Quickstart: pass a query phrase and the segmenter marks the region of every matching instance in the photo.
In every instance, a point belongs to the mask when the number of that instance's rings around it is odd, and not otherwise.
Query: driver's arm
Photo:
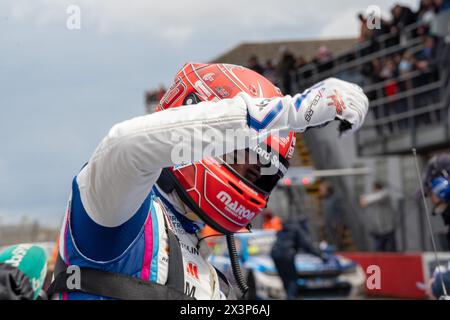
[[[245,133],[251,134],[247,124],[247,108],[242,98],[238,97],[217,102],[204,102],[194,106],[174,108],[122,122],[112,127],[108,134],[97,147],[88,163],[77,176],[77,180],[83,205],[91,219],[98,224],[108,227],[116,227],[130,219],[140,206],[149,193],[153,185],[159,176],[161,169],[176,164],[177,158],[172,156],[172,151],[179,154],[175,146],[180,146],[180,138],[186,139],[188,145],[201,145],[220,142],[220,147],[232,144],[223,144],[219,141],[214,141],[213,135],[220,136],[226,129],[241,130]],[[198,160],[202,158],[201,154],[194,154],[193,160]],[[221,154],[233,151],[223,150]],[[212,135],[205,135],[206,130]]]
[[[179,141],[173,137],[183,137],[189,141],[188,145],[201,146],[207,144],[215,145],[213,156],[218,156],[233,151],[236,147],[234,143],[222,143],[230,136],[225,134],[226,130],[240,130],[240,136],[244,135],[253,138],[262,137],[276,130],[288,130],[303,131],[307,128],[324,124],[335,119],[346,120],[351,126],[348,131],[359,129],[367,112],[368,100],[360,88],[353,84],[338,79],[330,78],[298,95],[281,97],[268,100],[251,98],[246,94],[242,93],[232,99],[226,99],[216,102],[203,102],[193,106],[180,107],[132,119],[115,125],[96,149],[88,163],[79,174],[77,178],[82,203],[91,219],[98,224],[108,227],[116,227],[130,219],[145,199],[159,175],[162,168],[178,164],[172,153]],[[201,152],[194,152],[191,162],[200,160],[204,157]],[[218,136],[224,139],[214,139]]]

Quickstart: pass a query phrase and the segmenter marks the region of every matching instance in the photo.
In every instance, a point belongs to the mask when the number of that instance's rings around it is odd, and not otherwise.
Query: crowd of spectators
[[[152,113],[154,108],[162,98],[166,91],[165,85],[161,84],[158,89],[151,89],[146,91],[145,94],[145,103],[147,111],[147,113]]]
[[[254,71],[259,73],[267,78],[281,89],[286,94],[294,94],[299,88],[299,82],[303,79],[309,79],[312,75],[312,68],[306,70],[302,70],[308,63],[314,63],[319,73],[332,67],[332,52],[325,46],[320,46],[318,49],[316,54],[310,62],[302,55],[297,56],[285,46],[280,47],[278,57],[274,59],[268,59],[263,65],[259,60],[258,56],[253,55],[249,58],[246,66]]]
[[[363,85],[371,85],[382,82],[377,86],[368,86],[373,88],[367,92],[370,100],[376,102],[372,108],[375,119],[383,118],[409,111],[416,112],[414,117],[408,119],[413,119],[415,126],[431,123],[432,118],[440,119],[440,111],[428,112],[417,112],[418,109],[431,105],[439,100],[438,88],[428,90],[414,95],[408,107],[407,95],[401,96],[395,96],[399,93],[433,83],[439,79],[438,69],[440,53],[445,47],[445,40],[431,34],[429,25],[437,13],[450,9],[450,0],[421,0],[418,12],[413,12],[410,8],[397,4],[391,9],[392,21],[381,20],[379,29],[371,29],[366,18],[362,14],[358,15],[361,25],[359,41],[362,45],[359,53],[363,56],[377,51],[384,48],[389,48],[401,44],[402,38],[417,39],[419,50],[405,49],[401,46],[391,54],[382,58],[376,57],[362,66]],[[387,126],[379,125],[375,126],[378,134],[391,133],[396,129],[401,130],[409,127],[411,123],[407,118],[399,116],[396,121],[387,122]],[[414,24],[413,28],[409,27]]]
[[[326,46],[320,46],[312,59],[308,60],[302,55],[297,56],[285,46],[280,47],[277,57],[261,62],[256,54],[248,59],[246,66],[266,77],[286,94],[294,94],[303,90],[315,81],[321,80],[312,76],[323,73],[324,77],[335,76],[358,83],[368,89],[367,93],[373,105],[372,109],[375,120],[422,108],[438,101],[438,89],[428,91],[416,94],[413,99],[408,101],[408,95],[398,95],[396,94],[432,83],[439,79],[440,52],[450,44],[450,37],[440,38],[431,34],[429,26],[435,15],[450,8],[450,0],[421,0],[417,12],[404,5],[396,4],[391,8],[391,21],[378,17],[378,25],[373,26],[373,17],[357,14],[360,24],[360,34],[355,50],[339,57],[334,56]],[[376,129],[379,134],[391,133],[395,130],[402,130],[410,127],[412,118],[417,125],[430,124],[432,120],[441,116],[439,110],[429,113],[423,113],[419,110],[413,118],[398,116],[395,120],[376,125]],[[159,102],[166,89],[161,85],[159,89],[146,92],[146,106]],[[357,63],[357,68],[336,72],[332,69],[348,62],[352,63],[357,57],[367,59],[363,65]],[[417,46],[402,46],[404,38],[417,40]],[[392,53],[388,55],[377,54],[380,49],[391,48]]]
[[[293,90],[305,90],[304,82],[308,87],[311,83],[308,79],[315,81],[333,75],[347,80],[356,82],[368,89],[367,93],[373,105],[373,114],[376,120],[388,117],[389,121],[378,122],[376,129],[378,134],[389,134],[396,130],[408,129],[414,121],[414,126],[427,125],[435,119],[440,119],[441,113],[439,109],[429,112],[424,107],[431,106],[439,101],[439,90],[438,85],[432,86],[439,78],[439,66],[448,64],[450,37],[441,38],[430,33],[430,24],[438,13],[450,9],[450,0],[421,0],[419,8],[415,12],[407,6],[396,4],[391,8],[391,21],[386,20],[379,16],[377,25],[374,25],[374,17],[357,14],[360,22],[360,34],[355,50],[334,59],[330,51],[324,46],[320,47],[314,59],[308,64],[302,56],[295,60],[292,54],[283,54],[275,70],[278,70],[276,82],[286,93],[292,94],[292,81],[296,82]],[[357,68],[340,71],[332,68],[350,62],[355,61],[357,57],[367,60],[363,65],[356,63]],[[417,91],[408,101],[409,94],[399,95],[399,93],[422,87],[422,91]],[[391,53],[387,55],[379,50],[390,48]],[[284,66],[291,65],[291,77]],[[415,114],[411,117],[405,114],[406,110]],[[312,78],[313,73],[319,74],[319,78]],[[404,46],[405,41],[414,41]],[[429,85],[428,90],[423,87]],[[448,50],[443,55],[443,50]],[[448,59],[443,61],[438,59]]]
[[[366,85],[373,85],[367,92],[370,100],[375,103],[372,109],[376,119],[407,111],[407,95],[403,96],[395,96],[399,93],[433,83],[438,80],[438,51],[441,46],[439,38],[428,34],[424,34],[421,39],[422,48],[414,53],[411,49],[401,50],[381,59],[377,57],[372,60],[363,66],[361,71]],[[437,102],[438,98],[437,87],[436,90],[430,90],[413,96],[412,105],[413,109],[418,109]],[[430,123],[430,113],[419,114],[414,118],[417,125]],[[398,128],[403,129],[409,125],[404,117],[397,122]],[[386,129],[390,132],[393,130],[393,124],[391,121]],[[382,129],[379,125],[376,130],[381,133]]]

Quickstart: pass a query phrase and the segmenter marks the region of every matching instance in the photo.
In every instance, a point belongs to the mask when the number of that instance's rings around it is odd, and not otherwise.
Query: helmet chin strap
[[[158,185],[159,190],[166,199],[170,200],[170,201],[174,206],[177,211],[182,214],[188,219],[193,222],[203,223],[203,222],[200,217],[187,206],[182,200],[174,189],[168,192],[163,188],[162,189],[160,185]]]
[[[171,172],[169,168],[164,168],[161,173],[160,177],[158,178],[157,183],[158,187],[162,190],[167,194],[171,193],[175,190],[176,192],[174,193],[186,207],[190,209],[186,211],[191,211],[200,218],[199,220],[207,224],[216,230],[220,232],[225,234],[229,234],[230,232],[226,230],[219,225],[212,219],[207,216],[202,214],[201,210],[194,201],[193,202]]]

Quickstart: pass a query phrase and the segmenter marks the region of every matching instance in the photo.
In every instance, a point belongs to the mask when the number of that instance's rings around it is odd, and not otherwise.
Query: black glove
[[[0,264],[0,300],[33,300],[34,292],[29,279],[23,272],[18,269],[8,264]]]

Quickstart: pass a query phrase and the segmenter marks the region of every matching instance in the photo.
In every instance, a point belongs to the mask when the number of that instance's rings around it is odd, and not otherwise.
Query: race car
[[[304,299],[327,298],[358,298],[364,294],[365,275],[362,268],[355,262],[339,255],[334,255],[325,263],[319,258],[310,254],[298,253],[295,259],[296,268],[298,272],[298,297]],[[286,297],[281,279],[278,274],[273,261],[270,255],[270,251],[276,239],[276,231],[255,229],[251,232],[237,233],[235,239],[240,261],[249,289],[246,298],[251,299],[285,299]],[[234,279],[224,239],[218,238],[213,245],[213,253],[210,258],[211,263],[223,273],[230,280]]]

